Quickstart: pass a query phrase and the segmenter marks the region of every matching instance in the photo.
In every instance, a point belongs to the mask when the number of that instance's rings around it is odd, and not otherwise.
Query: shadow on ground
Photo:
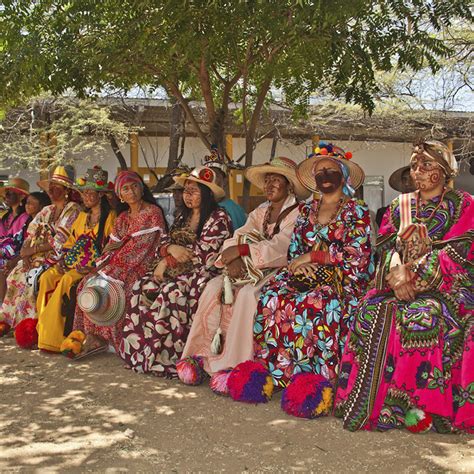
[[[304,420],[288,417],[279,407],[279,395],[266,405],[256,406],[241,404],[213,394],[207,386],[187,387],[177,382],[136,374],[124,369],[119,359],[111,354],[103,354],[83,361],[73,362],[61,356],[17,349],[12,339],[2,338],[0,342],[0,471],[98,471],[102,472],[169,471],[300,471],[341,472],[356,471],[415,472],[474,471],[474,437],[462,435],[415,435],[400,431],[384,433],[351,433],[343,430],[340,421],[335,419]]]

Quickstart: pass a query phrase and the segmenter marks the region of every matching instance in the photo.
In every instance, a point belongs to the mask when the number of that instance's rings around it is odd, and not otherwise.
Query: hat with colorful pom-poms
[[[415,433],[423,433],[429,431],[431,428],[433,423],[431,415],[418,408],[413,408],[408,410],[405,416],[405,426],[410,432]]]
[[[319,145],[313,148],[313,152],[309,155],[307,159],[300,163],[297,169],[297,176],[305,187],[313,191],[318,191],[315,180],[314,173],[314,169],[317,163],[324,159],[328,159],[334,161],[340,166],[342,165],[347,170],[345,174],[343,170],[345,180],[353,191],[358,188],[363,184],[365,178],[365,174],[361,167],[353,161],[351,152],[346,152],[341,148],[330,143],[319,142]]]
[[[281,408],[288,414],[298,417],[311,419],[327,415],[331,412],[333,404],[333,388],[330,382],[326,378],[321,375],[310,373],[298,373],[293,376],[289,384],[283,391],[281,401]]]
[[[90,169],[88,169],[84,177],[81,177],[76,180],[75,187],[78,191],[93,190],[99,192],[110,192],[108,180],[108,172],[97,165]]]
[[[271,375],[268,371],[261,363],[253,361],[246,361],[237,365],[230,374],[227,383],[229,394],[233,400],[242,402],[255,404],[268,402],[271,398],[273,393],[274,387]]]
[[[230,374],[232,370],[221,370],[211,375],[209,385],[212,391],[216,394],[224,396],[228,396],[229,394],[228,381]]]
[[[184,384],[189,385],[198,385],[202,383],[205,376],[205,372],[203,368],[203,360],[201,356],[188,356],[176,362],[176,368],[178,377]]]
[[[32,349],[36,347],[38,342],[38,334],[37,329],[38,319],[34,318],[26,318],[19,322],[15,329],[15,338],[18,346],[22,348],[28,349]]]

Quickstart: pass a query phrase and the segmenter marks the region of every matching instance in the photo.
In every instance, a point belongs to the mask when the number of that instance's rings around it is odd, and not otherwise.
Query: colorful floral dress
[[[225,210],[217,209],[210,216],[204,225],[200,235],[191,247],[194,254],[194,265],[192,270],[160,283],[154,282],[152,274],[148,274],[134,286],[131,307],[126,317],[123,333],[123,339],[120,349],[120,355],[135,372],[150,372],[156,376],[176,377],[175,363],[181,357],[200,296],[207,282],[219,272],[214,265],[224,242],[231,234],[232,225],[229,217]]]
[[[70,269],[65,272],[60,272],[56,264],[41,275],[37,303],[38,323],[37,327],[38,335],[38,348],[54,352],[59,352],[62,343],[66,334],[64,334],[66,316],[63,303],[65,297],[69,298],[71,288],[85,275],[77,271],[76,267],[95,267],[95,261],[99,254],[94,241],[99,230],[99,222],[93,228],[87,225],[88,212],[81,212],[72,227],[70,236],[63,249],[66,264]],[[111,232],[115,217],[115,212],[111,211],[105,223],[104,230],[104,242],[106,242]]]
[[[110,243],[104,250],[100,260],[105,264],[101,268],[101,272],[112,278],[123,282],[126,299],[126,311],[129,311],[133,284],[150,270],[153,264],[153,255],[164,233],[166,226],[162,211],[158,206],[148,205],[142,209],[138,215],[131,218],[129,212],[122,212],[116,219],[113,230],[110,236]],[[91,322],[77,305],[74,320],[74,329],[82,330],[87,334],[97,335],[106,341],[118,351],[122,336],[122,329],[125,321],[123,316],[115,325],[109,327],[97,326]],[[77,290],[78,294],[89,277],[85,277],[79,285]],[[139,234],[133,237],[129,237],[133,234]]]
[[[361,305],[348,338],[342,362],[336,399],[337,413],[344,416],[344,427],[350,430],[373,429],[385,430],[404,426],[404,419],[408,410],[415,407],[432,415],[435,431],[446,432],[456,429],[474,432],[474,381],[473,236],[474,208],[472,196],[464,192],[449,190],[440,204],[439,196],[420,206],[418,217],[425,221],[429,236],[432,240],[432,248],[416,262],[414,269],[418,279],[427,285],[427,290],[418,294],[415,300],[408,302],[398,300],[386,284],[385,279],[392,256],[396,250],[396,236],[400,223],[400,208],[398,198],[393,202],[384,217],[380,231],[378,248],[379,262],[375,288],[369,292]],[[412,220],[416,223],[416,198],[411,199]]]
[[[315,281],[309,290],[302,291],[292,286],[292,275],[287,268],[282,269],[262,290],[257,308],[254,324],[255,358],[266,364],[276,385],[282,387],[287,385],[293,374],[304,372],[312,372],[321,374],[330,380],[335,380],[346,335],[359,300],[372,276],[373,268],[370,240],[370,219],[368,209],[363,201],[351,199],[345,203],[331,222],[322,226],[316,222],[317,202],[301,204],[288,252],[290,261],[311,251],[316,244],[328,248],[331,264],[327,270],[329,275],[335,275],[340,284],[322,284]]]
[[[11,260],[18,256],[24,241],[27,235],[27,230],[28,226],[31,221],[31,217],[26,212],[16,216],[10,215],[5,224],[2,219],[2,229],[0,232],[1,237],[0,238],[0,270]]]
[[[36,254],[30,257],[31,268],[42,266],[48,267],[52,265],[60,258],[63,245],[67,240],[72,226],[80,211],[80,205],[74,202],[67,202],[55,223],[54,221],[55,205],[46,206],[39,212],[28,226],[26,243],[38,245],[48,242],[52,248],[49,252]],[[26,282],[27,272],[23,265],[23,260],[20,260],[7,277],[7,292],[0,313],[0,320],[4,320],[13,327],[25,318],[36,318],[36,297],[32,286]]]

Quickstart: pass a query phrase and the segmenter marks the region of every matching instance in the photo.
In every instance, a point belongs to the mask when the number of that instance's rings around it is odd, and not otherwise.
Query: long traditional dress
[[[48,242],[53,248],[49,252],[36,254],[31,257],[31,267],[50,266],[58,260],[61,254],[61,250],[68,237],[71,228],[80,211],[80,205],[74,202],[68,202],[64,207],[58,219],[54,222],[55,205],[45,206],[35,217],[28,227],[27,234],[27,240],[38,245]],[[36,318],[36,298],[32,287],[26,281],[27,272],[23,265],[23,260],[20,260],[7,278],[8,289],[0,313],[0,320],[4,320],[13,327],[25,318]]]
[[[176,377],[175,363],[181,357],[200,296],[207,282],[219,272],[214,265],[224,242],[231,234],[232,225],[229,217],[224,209],[216,209],[205,222],[200,235],[191,247],[194,254],[193,266],[192,270],[160,283],[154,282],[152,274],[148,274],[134,286],[131,307],[126,317],[123,334],[123,340],[120,350],[120,355],[135,372],[150,372],[157,376]]]
[[[359,300],[372,276],[373,268],[370,240],[370,218],[368,209],[363,201],[349,199],[340,209],[334,219],[326,225],[319,225],[316,220],[318,205],[316,200],[309,204],[301,204],[289,248],[289,261],[312,250],[316,244],[328,247],[331,263],[328,272],[337,269],[339,283],[324,284],[313,282],[310,290],[302,291],[291,285],[292,274],[284,267],[263,289],[258,303],[254,325],[255,347],[255,356],[267,365],[276,386],[285,387],[294,373],[311,372],[321,374],[330,380],[336,379],[341,354],[347,332]]]
[[[151,269],[153,262],[152,257],[164,234],[166,226],[162,210],[157,206],[149,205],[140,211],[139,215],[132,218],[129,212],[122,212],[116,219],[110,239],[113,246],[123,244],[118,249],[112,250],[105,248],[100,260],[107,260],[106,264],[101,268],[101,272],[112,278],[123,282],[126,299],[126,312],[129,312],[133,284]],[[87,334],[91,334],[99,336],[110,344],[117,352],[122,338],[122,331],[125,320],[124,316],[113,326],[108,327],[98,326],[91,322],[77,305],[74,320],[74,329],[82,330]],[[78,294],[89,277],[85,277],[79,285],[77,290]],[[140,234],[130,238],[135,233]]]
[[[65,295],[69,298],[70,291],[73,285],[85,276],[73,268],[62,274],[56,266],[52,266],[41,277],[37,301],[38,323],[37,327],[38,335],[38,348],[55,352],[59,352],[61,344],[64,339],[64,329],[66,316],[63,311],[63,299]],[[99,228],[99,223],[90,229],[87,224],[88,212],[81,212],[72,227],[70,236],[63,249],[64,255],[77,243],[84,243],[85,249],[81,252],[84,262],[77,261],[78,266],[95,266],[95,259],[99,256],[92,250]],[[115,212],[111,211],[105,223],[104,232],[104,241],[106,241],[111,232],[115,219]]]
[[[294,197],[288,197],[282,208],[282,213],[288,209],[293,208],[282,220],[279,226],[279,232],[273,235],[275,223],[269,225],[268,229],[264,229],[265,217],[271,203],[265,203],[251,212],[244,226],[238,229],[230,239],[226,240],[222,250],[238,244],[239,236],[244,236],[256,231],[263,235],[267,231],[266,239],[249,244],[250,258],[253,266],[259,270],[272,270],[255,284],[250,283],[234,287],[233,305],[224,305],[221,301],[221,294],[223,286],[223,276],[219,275],[208,282],[204,291],[200,298],[199,303],[183,353],[183,357],[198,355],[203,358],[205,370],[210,374],[220,370],[232,368],[242,362],[253,359],[254,352],[253,341],[253,327],[254,317],[261,288],[275,273],[277,269],[287,264],[287,252],[290,240],[299,211]],[[221,354],[211,354],[211,342],[219,326],[221,330],[224,342]]]
[[[0,242],[0,270],[6,265],[8,261],[13,259],[18,256],[27,234],[27,230],[28,226],[31,221],[31,217],[25,212],[17,216],[10,215],[4,223],[1,219]]]
[[[399,301],[384,281],[392,256],[396,250],[395,244],[400,222],[400,209],[398,197],[391,205],[384,217],[380,231],[378,252],[380,257],[377,275],[377,287],[369,292],[361,305],[348,338],[342,362],[336,401],[337,412],[344,415],[344,427],[350,430],[365,429],[385,430],[404,426],[405,413],[414,406],[432,415],[435,429],[442,432],[458,429],[474,432],[474,380],[473,239],[474,207],[473,198],[465,192],[449,190],[439,207],[439,196],[420,206],[419,215],[424,221],[433,242],[432,249],[421,258],[416,273],[421,282],[428,284],[427,291],[418,294],[413,302]],[[411,200],[412,220],[416,222],[416,199]]]

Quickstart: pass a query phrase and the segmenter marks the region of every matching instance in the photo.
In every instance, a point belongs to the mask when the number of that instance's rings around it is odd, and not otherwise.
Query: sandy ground
[[[287,416],[279,407],[280,396],[276,395],[268,404],[256,406],[243,404],[213,394],[206,384],[198,387],[187,387],[174,380],[170,381],[136,374],[124,369],[119,359],[113,354],[102,354],[76,363],[61,356],[17,349],[11,338],[1,338],[0,343],[0,468],[2,472],[24,471],[29,472],[173,472],[208,471],[250,472],[261,471],[374,472],[474,472],[474,437],[463,435],[415,435],[401,431],[385,433],[351,433],[343,430],[338,419],[301,420]]]

